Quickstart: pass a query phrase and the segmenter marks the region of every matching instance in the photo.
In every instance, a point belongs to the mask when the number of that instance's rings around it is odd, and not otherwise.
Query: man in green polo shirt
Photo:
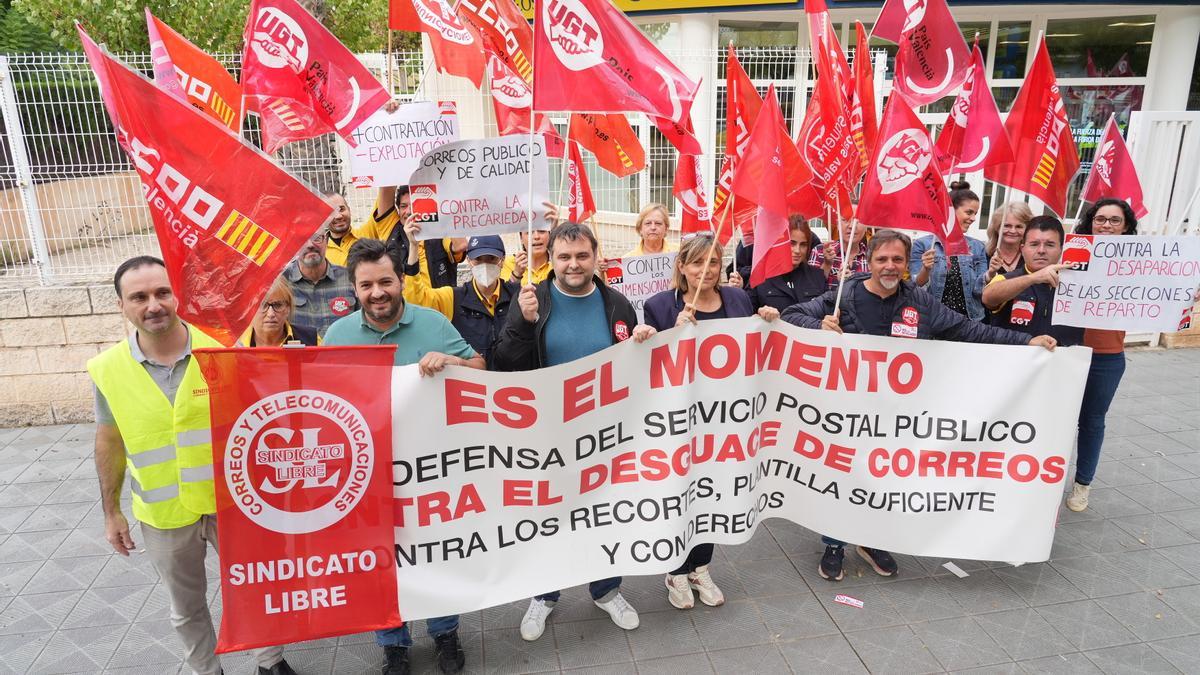
[[[423,375],[430,376],[441,371],[449,364],[485,370],[485,359],[475,352],[446,318],[437,311],[403,301],[404,262],[399,249],[393,244],[371,239],[361,239],[353,244],[348,254],[347,269],[361,309],[334,322],[324,336],[324,345],[396,345],[395,362],[397,366],[417,363]],[[457,673],[465,666],[465,656],[458,638],[458,615],[427,619],[427,630],[434,640],[439,669],[444,673]],[[385,649],[384,675],[405,675],[409,674],[408,650],[412,643],[409,627],[405,626],[376,631],[376,642]]]

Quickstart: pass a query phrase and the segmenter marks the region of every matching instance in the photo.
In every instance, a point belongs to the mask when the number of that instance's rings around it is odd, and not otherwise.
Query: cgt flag
[[[334,214],[324,200],[215,120],[156,87],[152,82],[100,49],[80,27],[79,34],[122,148],[129,156],[141,182],[174,293],[179,300],[178,315],[225,345],[232,346],[248,327],[270,285],[313,232],[327,224]]]
[[[439,71],[468,79],[479,89],[487,66],[486,45],[475,24],[462,18],[448,0],[389,0],[389,27],[396,30],[424,33],[429,39],[430,47]]]
[[[914,105],[926,105],[947,96],[962,83],[967,74],[970,56],[966,43],[945,0],[886,0],[872,32],[873,36],[898,43],[901,48],[897,56],[893,84]]]
[[[235,132],[239,129],[242,112],[242,92],[240,86],[222,65],[156,17],[146,8],[145,12],[156,84],[169,94],[187,102]]]
[[[889,97],[881,124],[879,139],[872,161],[872,170],[867,172],[857,212],[858,221],[867,226],[922,230],[933,233],[949,255],[967,254],[969,249],[962,230],[958,227],[951,202],[938,166],[933,157],[933,145],[926,128],[900,94]]]
[[[1013,151],[996,103],[987,82],[983,56],[977,42],[973,50],[972,64],[967,77],[937,140],[936,153],[939,165],[944,173],[969,173],[988,167],[1013,161]]]
[[[1013,145],[1015,161],[985,169],[985,178],[1017,190],[1026,192],[1045,203],[1052,211],[1061,217],[1065,216],[1068,186],[1081,166],[1069,123],[1044,38],[1039,45],[1033,64],[1019,92],[1006,121],[1005,128]]]
[[[357,145],[351,134],[361,123],[390,100],[388,92],[343,44],[294,0],[252,0],[244,34],[242,82],[247,101],[261,116],[263,147],[270,154],[285,143],[314,137],[327,133],[337,133],[352,147]]]
[[[681,124],[687,119],[699,85],[688,78],[665,57],[647,37],[607,0],[537,0],[536,7],[534,93],[535,110],[601,113],[641,112]]]
[[[1103,198],[1113,198],[1125,201],[1131,206],[1138,219],[1144,218],[1149,212],[1144,203],[1143,191],[1134,164],[1116,121],[1115,115],[1111,115],[1095,155],[1092,167],[1081,194],[1081,200],[1093,203]]]
[[[196,358],[210,391],[223,613],[217,651],[221,653],[400,626],[395,558],[395,500],[392,488],[391,385],[394,346],[368,347],[197,349]]]

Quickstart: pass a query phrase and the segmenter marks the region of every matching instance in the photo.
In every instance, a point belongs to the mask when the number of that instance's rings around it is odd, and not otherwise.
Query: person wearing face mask
[[[505,246],[500,236],[484,236],[469,238],[466,254],[472,278],[457,287],[431,288],[420,276],[409,278],[405,291],[405,300],[436,310],[446,316],[467,342],[490,364],[491,351],[505,320],[512,298],[519,292],[520,286],[515,281],[501,281],[501,264],[505,257]],[[404,228],[411,244],[415,244],[421,225],[411,218]],[[410,266],[416,262],[416,246],[410,245],[408,261]]]
[[[917,285],[928,291],[949,308],[976,321],[982,321],[986,316],[981,297],[989,265],[984,243],[967,235],[968,254],[951,256],[948,263],[944,247],[932,234],[913,241],[909,271]],[[981,200],[965,181],[952,182],[950,196],[958,226],[965,235],[977,220]]]
[[[985,250],[990,261],[984,283],[990,282],[995,275],[1009,273],[1024,267],[1024,261],[1020,258],[1024,231],[1034,214],[1026,202],[1010,202],[1003,205],[992,214],[987,231],[987,242]]]
[[[666,206],[656,203],[652,203],[643,208],[638,217],[635,224],[635,230],[639,236],[639,243],[629,251],[621,257],[630,257],[677,251],[679,247],[666,239],[669,228],[670,217]]]
[[[284,269],[282,276],[288,284],[294,299],[291,320],[295,326],[314,331],[321,337],[336,320],[353,312],[358,305],[346,268],[329,262],[326,257],[327,232],[323,230],[314,235],[303,245],[296,258]]]
[[[903,278],[913,245],[907,235],[891,230],[877,230],[868,247],[869,272],[846,279],[840,310],[834,313],[838,290],[829,290],[821,297],[787,308],[782,315],[783,320],[805,328],[842,332],[915,339],[938,339],[991,344],[1034,345],[1052,350],[1057,343],[1052,336],[1044,335],[1032,337],[1023,333],[976,322],[948,308],[929,293]],[[845,542],[824,535],[825,552],[818,567],[819,575],[831,581],[839,581],[844,577],[843,567]],[[856,552],[881,576],[893,576],[899,571],[895,559],[886,551],[859,545]]]

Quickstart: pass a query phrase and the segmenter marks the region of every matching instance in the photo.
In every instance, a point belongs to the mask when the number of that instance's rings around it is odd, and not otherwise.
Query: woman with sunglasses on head
[[[1074,483],[1065,505],[1072,511],[1084,511],[1088,505],[1090,487],[1096,472],[1104,439],[1106,415],[1125,370],[1124,331],[1093,329],[1085,329],[1083,343],[1093,351],[1078,422],[1078,450]],[[1137,218],[1132,208],[1125,201],[1106,198],[1098,201],[1087,210],[1075,229],[1076,234],[1097,235],[1129,235],[1137,233]]]

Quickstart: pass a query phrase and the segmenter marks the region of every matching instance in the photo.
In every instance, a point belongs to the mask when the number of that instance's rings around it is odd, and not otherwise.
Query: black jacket
[[[660,331],[668,330],[674,327],[677,320],[685,305],[684,293],[678,290],[666,290],[656,294],[646,301],[643,307],[644,322]],[[720,285],[717,289],[722,299],[722,305],[726,318],[748,317],[754,315],[755,309],[748,294],[740,288]]]
[[[513,296],[504,327],[492,351],[489,368],[500,371],[524,371],[544,367],[546,360],[544,330],[552,310],[550,285],[554,282],[554,275],[552,271],[548,278],[536,286],[539,314],[536,324],[526,321],[519,307],[519,294]],[[634,307],[624,296],[605,285],[599,277],[594,277],[594,283],[603,300],[608,325],[614,344],[628,339],[638,322]]]
[[[473,281],[468,281],[454,288],[454,307],[452,324],[469,344],[480,354],[491,368],[491,353],[505,323],[506,316],[510,309],[512,300],[519,292],[519,286],[513,282],[501,282],[494,315],[488,311],[475,289]]]
[[[1021,345],[1029,344],[1030,335],[976,322],[944,306],[939,299],[908,281],[901,281],[897,291],[898,295],[893,322],[893,329],[905,330],[916,324],[916,339],[937,339],[977,343]],[[791,306],[781,314],[784,321],[806,328],[820,329],[822,318],[833,313],[837,292],[835,288],[808,302]],[[855,304],[855,289],[871,276],[864,273],[846,279],[840,310],[840,325],[845,333],[860,333]]]
[[[435,288],[458,285],[458,264],[447,254],[442,239],[429,239],[417,243],[423,246],[430,279],[430,287]],[[390,236],[389,242],[397,246],[401,255],[401,259],[407,261],[409,248],[409,241],[401,223],[397,223]],[[405,275],[414,276],[420,272],[418,261],[417,265],[406,266]]]
[[[822,268],[811,266],[805,261],[790,272],[770,278],[749,291],[755,307],[772,306],[781,312],[794,304],[806,302],[827,292],[827,280]]]
[[[1008,302],[997,312],[988,314],[987,320],[991,325],[1018,331],[1031,336],[1050,335],[1062,346],[1074,346],[1082,343],[1084,332],[1082,328],[1052,324],[1055,289],[1048,284],[1040,283],[1028,287]],[[1026,269],[1022,266],[1004,275],[1005,280],[1027,275]]]

